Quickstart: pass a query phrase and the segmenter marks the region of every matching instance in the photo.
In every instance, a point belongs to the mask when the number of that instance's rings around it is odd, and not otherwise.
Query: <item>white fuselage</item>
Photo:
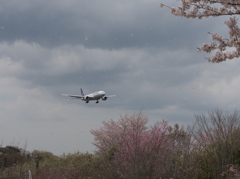
[[[105,96],[105,92],[103,91],[97,91],[99,92],[95,92],[84,96],[84,98],[80,98],[84,101],[98,100],[104,97]]]

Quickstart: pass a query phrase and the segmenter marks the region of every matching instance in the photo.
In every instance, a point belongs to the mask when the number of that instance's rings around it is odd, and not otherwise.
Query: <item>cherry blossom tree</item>
[[[213,43],[205,43],[197,50],[201,52],[201,51],[209,53],[214,52],[214,55],[208,58],[209,62],[217,63],[225,61],[228,59],[231,59],[240,57],[240,29],[238,25],[238,20],[235,16],[240,14],[240,0],[178,0],[181,1],[181,6],[177,7],[170,7],[161,3],[160,7],[166,7],[171,9],[171,13],[177,16],[182,16],[188,18],[198,18],[200,19],[210,17],[210,16],[215,17],[224,16],[228,15],[231,16],[225,23],[229,29],[229,38],[224,38],[220,35],[216,33],[210,33],[212,36]]]
[[[177,125],[171,127],[167,122],[163,120],[150,127],[147,127],[148,118],[140,113],[129,116],[127,115],[116,121],[103,122],[103,127],[97,130],[92,130],[91,132],[95,138],[94,144],[97,148],[96,154],[102,159],[102,169],[105,173],[104,178],[122,178],[126,179],[135,178],[186,178],[184,175],[190,172],[184,169],[188,168],[189,170],[191,163],[188,158],[189,153],[191,138],[183,129]]]

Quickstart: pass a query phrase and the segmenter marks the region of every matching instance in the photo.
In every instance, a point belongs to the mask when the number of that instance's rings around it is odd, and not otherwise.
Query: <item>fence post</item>
[[[38,171],[39,167],[39,156],[37,154],[35,158],[36,166],[36,171]]]
[[[32,179],[31,171],[30,170],[28,171],[29,177],[28,179]]]

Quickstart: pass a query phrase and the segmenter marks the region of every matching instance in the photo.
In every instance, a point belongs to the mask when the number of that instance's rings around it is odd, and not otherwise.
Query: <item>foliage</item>
[[[74,179],[95,178],[96,173],[98,173],[98,167],[99,163],[97,157],[94,155],[87,153],[84,154],[79,152],[72,154],[64,154],[60,156],[56,156],[49,152],[45,151],[40,151],[36,150],[31,153],[31,156],[28,161],[24,161],[26,162],[21,164],[20,163],[0,170],[0,177],[14,177],[19,176],[23,173],[30,170],[32,174],[33,178],[40,179],[68,179],[72,178]],[[36,166],[37,160],[39,163],[38,169]],[[38,158],[38,160],[35,159]]]
[[[224,171],[221,175],[221,176],[226,177],[228,177],[234,179],[240,179],[240,174],[239,165],[233,165],[231,164],[227,166],[227,171]]]
[[[116,121],[103,122],[103,127],[97,130],[92,130],[91,132],[95,137],[94,145],[97,147],[97,154],[102,161],[102,170],[104,170],[107,178],[170,178],[174,176],[176,178],[184,178],[183,168],[187,167],[187,162],[184,160],[187,158],[188,152],[186,152],[189,147],[190,141],[190,136],[181,128],[177,125],[173,128],[168,125],[168,122],[164,121],[158,122],[152,127],[147,127],[148,118],[140,113],[127,116],[127,115]]]
[[[0,162],[2,165],[0,168],[0,177],[10,178],[18,176],[27,171],[31,171],[33,178],[38,179],[88,179],[92,178],[97,179],[128,179],[132,178],[147,179],[157,178],[176,179],[221,179],[240,178],[240,116],[238,110],[231,113],[224,113],[220,110],[214,110],[206,114],[195,115],[196,120],[194,124],[186,128],[181,127],[177,124],[171,126],[167,121],[163,120],[156,122],[153,126],[148,125],[149,119],[141,113],[122,116],[117,121],[111,120],[103,123],[103,127],[91,131],[95,138],[93,144],[98,148],[94,154],[76,152],[72,154],[64,154],[60,156],[56,156],[49,152],[34,150],[31,154],[20,148],[9,146],[0,148]],[[6,164],[3,156],[7,156]]]
[[[33,159],[38,160],[44,160],[49,159],[57,157],[53,155],[53,153],[45,151],[35,150],[34,150],[31,155]]]
[[[194,140],[194,145],[196,153],[195,160],[196,158],[196,166],[199,170],[198,174],[203,178],[218,178],[223,171],[226,171],[228,165],[231,164],[237,163],[239,148],[240,150],[240,119],[239,112],[235,110],[232,114],[226,113],[225,114],[220,110],[214,110],[210,112],[209,111],[208,116],[204,115],[195,115],[196,121],[192,129],[191,134]]]
[[[20,149],[17,147],[11,146],[7,146],[4,148],[0,147],[0,166],[1,168],[10,167],[17,164],[22,163],[26,162],[27,156],[25,156],[25,155],[21,153]]]
[[[28,152],[27,152],[23,149],[13,146],[7,146],[5,147],[0,147],[0,171],[3,171],[1,172],[0,173],[0,177],[10,177],[23,172],[23,165],[27,162],[28,162],[30,157]]]
[[[37,172],[37,178],[40,179],[44,179],[49,178],[54,179],[54,178],[58,179],[73,178],[75,179],[80,178],[87,178],[93,176],[92,171],[97,160],[95,156],[91,154],[86,153],[84,154],[77,152],[78,153],[70,154],[64,154],[60,156],[59,157],[55,156],[51,158],[44,159],[40,164],[40,168]]]
[[[240,4],[239,0],[217,0],[219,1],[213,0],[180,0],[182,4],[178,7],[171,8],[163,4],[159,5],[162,7],[167,7],[171,9],[171,13],[177,16],[182,16],[188,18],[198,18],[200,19],[206,17],[216,17],[229,15],[234,17],[229,18],[225,23],[229,29],[229,38],[227,39],[218,34],[211,34],[214,42],[212,43],[203,44],[199,49],[199,51],[203,51],[209,53],[215,51],[215,54],[209,58],[208,57],[209,62],[218,63],[226,60],[227,59],[231,59],[240,57],[240,29],[237,23],[238,19],[235,17],[233,15],[240,15]]]

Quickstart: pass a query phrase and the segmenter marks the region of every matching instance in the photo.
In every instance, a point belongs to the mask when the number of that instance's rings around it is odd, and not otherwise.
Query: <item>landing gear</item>
[[[87,104],[89,101],[86,101]]]
[[[98,99],[96,102],[97,103],[99,103]]]

